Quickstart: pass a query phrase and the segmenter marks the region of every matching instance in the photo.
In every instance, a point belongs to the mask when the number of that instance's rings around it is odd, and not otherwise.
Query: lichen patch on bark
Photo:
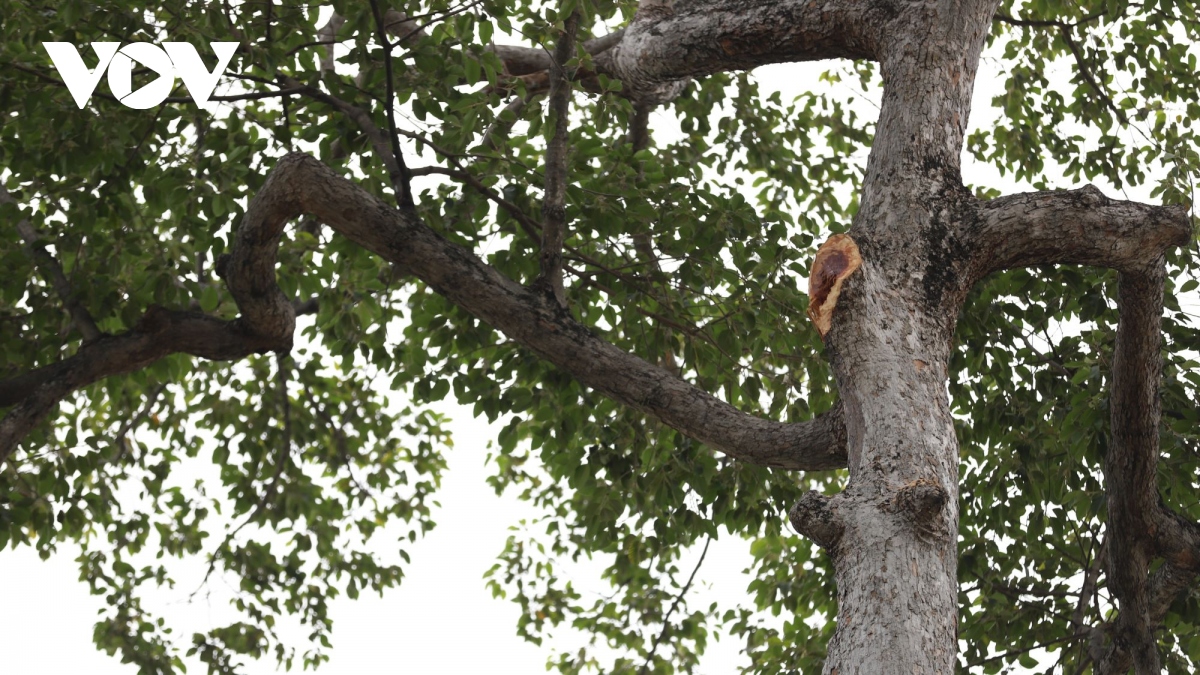
[[[831,328],[832,316],[844,280],[861,266],[862,258],[857,246],[849,235],[835,233],[819,248],[813,264],[809,280],[809,293],[810,299],[807,314],[814,323],[823,339]]]

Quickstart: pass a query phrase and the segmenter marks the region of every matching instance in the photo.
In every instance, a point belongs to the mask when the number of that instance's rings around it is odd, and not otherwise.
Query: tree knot
[[[214,270],[218,278],[225,279],[228,271],[228,266],[232,257],[230,253],[225,253],[218,256],[215,262]]]
[[[901,487],[884,505],[884,510],[901,516],[922,531],[936,531],[935,523],[949,499],[947,491],[935,481],[927,478],[919,478]]]
[[[1099,188],[1091,184],[1087,184],[1078,190],[1078,194],[1085,205],[1092,206],[1097,206],[1106,202],[1107,198]]]
[[[814,491],[809,491],[793,506],[789,513],[789,519],[794,529],[800,534],[807,537],[832,554],[839,542],[844,531],[844,524],[832,505],[833,498]]]

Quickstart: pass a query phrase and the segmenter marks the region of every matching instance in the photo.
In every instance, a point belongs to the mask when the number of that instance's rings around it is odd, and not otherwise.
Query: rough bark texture
[[[1161,407],[1157,394],[1161,365],[1159,352],[1163,289],[1163,269],[1160,263],[1144,273],[1123,272],[1119,275],[1118,288],[1120,316],[1113,362],[1111,401],[1112,439],[1104,464],[1108,513],[1109,540],[1107,573],[1108,585],[1120,606],[1114,638],[1129,654],[1139,674],[1159,672],[1160,666],[1151,624],[1150,599],[1146,583],[1152,555],[1153,533],[1158,506],[1156,468],[1159,451],[1158,434]]]
[[[841,524],[842,535],[830,552],[835,565],[839,606],[838,627],[829,647],[825,673],[952,673],[956,662],[957,591],[958,449],[945,388],[954,322],[964,294],[957,276],[965,263],[965,247],[951,236],[956,224],[975,207],[959,179],[959,159],[979,54],[994,5],[990,2],[934,3],[910,6],[878,27],[875,51],[884,79],[883,105],[864,181],[860,210],[849,232],[864,258],[860,271],[845,280],[827,339],[845,412],[851,482],[844,492],[832,498],[829,508]]]
[[[1091,652],[1098,673],[1159,672],[1154,633],[1169,604],[1200,573],[1200,526],[1164,509],[1157,496],[1159,337],[1165,251],[1188,241],[1192,230],[1185,210],[1110,200],[1094,188],[1026,194],[980,202],[963,187],[960,158],[980,52],[998,0],[918,1],[717,0],[680,3],[644,2],[629,27],[583,44],[598,71],[621,79],[639,112],[630,136],[637,148],[649,142],[645,122],[651,106],[677,96],[690,77],[777,62],[840,58],[878,61],[886,88],[855,219],[846,239],[857,245],[861,266],[835,275],[840,290],[815,282],[814,299],[842,401],[834,410],[807,423],[785,424],[745,414],[670,372],[614,347],[573,319],[564,305],[560,279],[552,292],[521,286],[423,225],[411,209],[395,210],[307,155],[291,154],[278,162],[238,228],[233,250],[219,268],[242,314],[233,322],[153,307],[135,330],[120,336],[96,336],[73,357],[0,383],[0,405],[15,405],[0,424],[0,461],[68,393],[108,375],[132,371],[176,351],[221,360],[290,347],[297,309],[275,282],[275,255],[286,222],[304,213],[423,280],[431,288],[585,384],[741,461],[796,471],[849,467],[849,486],[837,496],[806,494],[789,512],[793,526],[825,548],[835,565],[839,613],[824,672],[831,674],[953,673],[957,654],[958,449],[946,389],[954,323],[970,288],[993,271],[1019,266],[1072,262],[1120,270],[1120,322],[1112,376],[1112,443],[1104,466],[1108,501],[1107,580],[1120,609],[1114,622],[1095,631]],[[557,81],[551,97],[564,123],[569,86],[544,49],[493,46],[509,74]],[[386,136],[362,110],[312,87],[283,82],[358,123],[389,172],[401,165]],[[563,192],[562,156],[548,157],[545,251],[561,253]],[[406,16],[388,14],[385,28],[403,43],[414,30]],[[85,335],[89,332],[66,291],[61,297]],[[53,265],[45,265],[49,280],[59,286]],[[335,35],[341,22],[334,20],[323,37]],[[557,64],[572,52],[566,39]],[[553,147],[566,152],[558,132]]]

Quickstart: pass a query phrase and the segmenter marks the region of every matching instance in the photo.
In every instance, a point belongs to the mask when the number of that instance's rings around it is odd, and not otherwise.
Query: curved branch
[[[806,423],[788,424],[761,419],[741,411],[668,372],[601,339],[542,294],[522,286],[494,270],[469,251],[444,239],[410,214],[398,212],[310,156],[293,153],[280,160],[246,214],[257,213],[273,232],[259,234],[258,241],[272,240],[285,221],[304,213],[315,216],[339,233],[421,279],[435,291],[589,386],[617,401],[660,419],[663,423],[740,460],[761,465],[794,470],[836,469],[846,465],[845,434],[839,408]],[[274,255],[263,250],[255,259],[272,271]]]
[[[1027,193],[997,198],[980,204],[976,219],[966,237],[972,251],[966,282],[972,284],[992,272],[1015,267],[1060,263],[1071,263],[1111,268],[1124,271],[1144,270],[1155,265],[1165,250],[1189,243],[1192,229],[1187,209],[1181,206],[1153,206],[1107,198],[1094,186],[1089,185],[1077,190]]]
[[[1180,206],[1154,206],[1106,198],[1094,185],[1076,190],[1020,194],[983,202],[961,236],[969,253],[964,281],[971,285],[991,272],[1013,267],[1060,263],[1079,264],[1117,269],[1119,320],[1110,389],[1111,441],[1105,457],[1107,583],[1120,609],[1113,622],[1096,630],[1097,641],[1091,651],[1097,674],[1126,673],[1132,666],[1140,673],[1159,673],[1161,665],[1154,632],[1174,598],[1200,573],[1200,528],[1170,513],[1161,505],[1156,477],[1159,448],[1161,356],[1160,347],[1166,251],[1191,241],[1192,225],[1187,208]],[[1163,556],[1167,562],[1151,576],[1151,562]]]
[[[627,96],[641,101],[669,101],[691,77],[733,70],[743,70],[773,63],[808,61],[838,58],[875,59],[878,40],[897,9],[887,3],[870,0],[831,0],[819,3],[806,0],[717,0],[709,2],[654,3],[653,11],[640,10],[618,44],[595,59],[598,71],[622,79]]]
[[[307,154],[292,153],[279,161],[250,205],[238,229],[232,253],[218,265],[243,315],[231,323],[200,315],[153,309],[136,331],[97,342],[65,361],[0,384],[0,406],[6,391],[20,402],[0,425],[0,460],[7,456],[20,438],[67,393],[108,375],[135,370],[167,354],[180,351],[206,358],[231,359],[262,351],[288,351],[294,327],[294,309],[275,283],[276,251],[286,222],[302,214],[312,215],[342,235],[423,280],[432,289],[590,387],[736,459],[763,466],[794,470],[832,469],[846,467],[846,436],[840,406],[807,422],[790,424],[755,418],[670,373],[599,338],[544,294],[517,284],[467,250],[441,237],[410,213],[395,210]],[[31,421],[26,408],[42,406],[42,414]],[[32,393],[26,387],[45,382]]]
[[[569,109],[571,97],[570,76],[567,70],[567,63],[575,55],[574,41],[580,18],[577,10],[570,13],[564,23],[564,29],[554,52],[555,67],[551,77],[548,112],[554,131],[546,149],[544,198],[542,208],[543,221],[540,260],[540,273],[537,283],[544,284],[560,306],[566,307],[567,303],[563,282],[563,267],[562,250],[565,238],[566,222],[567,162],[569,133]]]

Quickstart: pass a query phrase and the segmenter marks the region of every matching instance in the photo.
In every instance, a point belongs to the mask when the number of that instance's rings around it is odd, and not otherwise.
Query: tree
[[[329,643],[328,597],[398,584],[403,564],[369,555],[365,542],[392,523],[411,541],[427,529],[448,430],[425,406],[451,393],[503,427],[493,482],[545,508],[546,520],[512,538],[489,582],[523,606],[518,633],[535,642],[566,621],[607,649],[557,655],[561,672],[690,672],[716,625],[744,637],[754,672],[951,673],[957,665],[992,673],[1047,648],[1063,672],[1194,672],[1200,664],[1197,339],[1177,298],[1195,288],[1191,204],[1195,100],[1195,4],[697,0],[631,2],[335,4],[332,20],[304,4],[166,2],[147,9],[118,2],[4,3],[1,143],[4,284],[0,285],[1,545],[81,543],[83,577],[113,605],[96,628],[96,644],[151,673],[178,670],[181,648],[138,600],[141,586],[171,579],[159,557],[207,556],[208,571],[238,578],[240,621],[195,636],[186,648],[216,672],[234,672],[244,655],[319,664]],[[182,86],[151,110],[129,110],[103,88],[80,110],[50,64],[41,42],[164,41],[238,41],[219,115],[199,109]],[[752,540],[756,578],[749,607],[687,610],[680,551],[712,540],[721,528]],[[763,64],[832,60],[823,80],[883,88],[877,121],[864,121],[826,91],[787,102],[760,93],[748,71]],[[967,135],[972,93],[984,48],[1006,60],[1001,122]],[[592,601],[553,574],[556,558],[603,555],[615,595]],[[1006,196],[962,182],[963,150],[1039,190]],[[1109,198],[1098,188],[1051,189],[1088,179],[1119,189],[1151,184],[1161,207]],[[300,656],[277,637],[276,616],[296,615],[314,641]],[[180,486],[178,466],[208,452],[219,478]],[[680,140],[654,145],[647,122],[653,110],[679,122]],[[238,523],[218,533],[211,517],[220,507]],[[412,401],[398,414],[386,406],[395,391]],[[1065,91],[1046,72],[1065,67]]]

